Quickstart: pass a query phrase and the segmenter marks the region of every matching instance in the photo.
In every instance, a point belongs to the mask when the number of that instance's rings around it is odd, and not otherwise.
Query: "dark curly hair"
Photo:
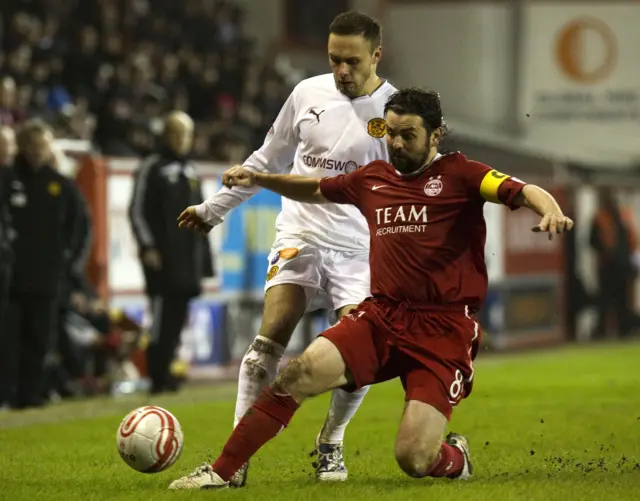
[[[405,115],[410,114],[420,116],[427,131],[429,137],[437,128],[442,128],[444,134],[447,130],[441,107],[440,96],[436,91],[417,88],[406,88],[395,92],[387,101],[385,105],[384,112],[392,111],[399,115]]]

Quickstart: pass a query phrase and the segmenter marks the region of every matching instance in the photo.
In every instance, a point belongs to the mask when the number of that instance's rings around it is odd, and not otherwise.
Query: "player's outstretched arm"
[[[296,175],[285,175],[256,173],[256,183],[260,186],[269,190],[296,201],[310,203],[320,204],[330,202],[322,194],[320,188],[320,179]]]
[[[514,200],[514,205],[526,207],[532,210],[542,218],[539,224],[531,229],[535,232],[548,232],[550,241],[554,234],[559,234],[572,229],[574,224],[572,220],[564,215],[561,208],[553,196],[543,189],[535,185],[529,184],[524,186],[520,193]]]
[[[261,148],[255,151],[244,163],[244,167],[257,172],[265,172],[278,173],[283,172],[293,163],[298,140],[296,125],[298,87],[288,98],[267,135]],[[232,191],[225,186],[216,193],[198,205],[190,206],[183,211],[178,218],[179,227],[197,231],[204,234],[208,233],[213,227],[221,223],[228,212],[249,199],[260,190],[260,186],[244,187],[237,187]]]
[[[330,202],[322,194],[320,190],[320,179],[296,175],[276,174],[259,173],[237,166],[223,174],[222,183],[228,187],[242,187],[246,188],[256,186],[264,188],[296,201],[308,203],[325,203]]]

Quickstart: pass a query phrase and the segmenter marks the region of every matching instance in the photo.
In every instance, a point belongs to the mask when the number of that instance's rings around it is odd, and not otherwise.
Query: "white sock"
[[[257,336],[250,346],[242,360],[239,373],[238,390],[234,420],[234,428],[244,415],[251,407],[264,387],[274,381],[277,375],[279,364],[285,350],[283,346],[263,336]]]
[[[348,424],[354,416],[369,388],[368,386],[350,393],[340,389],[333,389],[330,408],[324,425],[321,431],[320,438],[320,443],[340,443],[343,441],[346,428]]]

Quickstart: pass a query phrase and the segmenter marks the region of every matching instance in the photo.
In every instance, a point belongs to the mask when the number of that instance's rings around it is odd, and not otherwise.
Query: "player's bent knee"
[[[447,421],[446,417],[434,407],[421,401],[409,400],[406,404],[396,443],[396,459],[401,469],[409,476],[418,478],[426,476],[436,459],[440,449]]]
[[[291,360],[280,374],[275,383],[278,390],[289,394],[299,403],[303,400],[314,395],[313,389],[313,369],[311,364],[305,359],[304,354]]]
[[[303,354],[291,360],[276,381],[277,388],[291,395],[298,403],[307,398],[321,394],[331,389],[342,386],[348,383],[346,376],[346,367],[338,349],[328,340],[322,337],[315,340]]]
[[[304,314],[306,307],[306,294],[303,288],[294,284],[282,284],[270,288],[265,295],[265,301],[262,321],[259,334],[264,337],[270,339],[283,346],[287,345],[296,326]]]
[[[283,308],[279,308],[275,311],[271,311],[265,310],[259,331],[259,335],[263,337],[271,340],[281,345],[286,346],[295,328],[301,317],[297,315],[294,310]]]
[[[436,461],[440,446],[440,443],[428,444],[422,444],[414,442],[407,442],[398,442],[396,445],[395,457],[400,468],[409,476],[416,478],[421,478],[427,475],[431,467]]]

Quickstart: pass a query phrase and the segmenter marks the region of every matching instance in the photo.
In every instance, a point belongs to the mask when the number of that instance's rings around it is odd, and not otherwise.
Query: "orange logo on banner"
[[[617,57],[617,41],[615,35],[609,26],[600,20],[591,18],[581,18],[569,22],[562,27],[556,41],[556,55],[558,64],[566,76],[579,83],[593,83],[601,80],[610,75],[614,68]],[[599,60],[594,64],[588,64],[588,58],[587,37],[597,40],[601,47],[602,54]]]

